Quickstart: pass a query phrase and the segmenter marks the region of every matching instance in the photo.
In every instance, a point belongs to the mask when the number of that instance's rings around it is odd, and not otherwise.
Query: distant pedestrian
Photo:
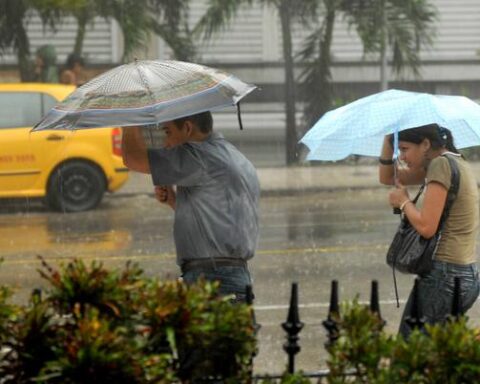
[[[177,253],[177,263],[180,267],[184,281],[189,284],[203,277],[208,280],[220,282],[220,295],[235,295],[235,301],[245,301],[246,286],[252,283],[247,263],[254,256],[258,237],[258,208],[260,189],[256,171],[250,161],[220,134],[213,132],[213,123],[210,111],[167,122],[162,125],[165,134],[164,148],[151,148],[147,150],[140,127],[126,127],[123,131],[123,156],[126,166],[133,170],[152,174],[157,199],[175,209],[174,230],[174,237]]]
[[[60,82],[64,84],[69,84],[79,86],[84,83],[84,68],[85,64],[84,60],[81,56],[74,53],[71,53],[66,60],[65,66],[60,75]]]
[[[37,49],[35,58],[34,73],[34,81],[38,82],[53,83],[59,83],[58,70],[56,63],[57,58],[56,53],[55,47],[52,45],[42,45]]]
[[[476,241],[479,225],[479,214],[478,189],[476,179],[468,163],[458,152],[454,145],[451,132],[435,123],[398,132],[400,159],[407,167],[397,169],[397,188],[390,192],[389,199],[391,206],[399,208],[419,234],[426,238],[431,238],[437,231],[451,183],[451,168],[447,156],[456,162],[460,176],[459,190],[445,222],[435,255],[433,270],[419,277],[419,291],[422,314],[430,324],[445,321],[446,317],[451,311],[453,299],[454,278],[459,276],[461,283],[461,309],[464,313],[473,305],[479,294],[480,285],[476,261]],[[385,137],[380,160],[379,172],[380,180],[383,184],[394,185],[394,164],[392,160],[394,138],[390,135]],[[426,187],[422,206],[418,208],[411,200],[404,185],[422,185],[425,181]],[[399,331],[406,338],[412,331],[404,318],[411,313],[412,295],[410,295],[404,310]]]

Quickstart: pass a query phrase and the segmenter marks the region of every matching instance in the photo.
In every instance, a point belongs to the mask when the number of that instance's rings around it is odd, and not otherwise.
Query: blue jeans
[[[435,260],[433,269],[427,274],[419,278],[419,293],[421,313],[424,317],[427,323],[432,324],[442,322],[446,320],[447,315],[451,313],[453,301],[454,281],[454,277],[460,277],[461,297],[461,310],[464,314],[473,305],[479,295],[480,289],[479,274],[476,264],[462,265],[443,262]],[[405,322],[405,318],[410,315],[412,303],[412,290],[405,307],[400,325],[399,332],[403,337],[408,337],[412,330],[409,325]]]
[[[220,295],[235,295],[234,302],[246,302],[246,286],[252,284],[251,277],[247,267],[241,266],[218,266],[214,268],[210,266],[199,266],[188,270],[182,274],[183,279],[186,284],[192,284],[202,277],[208,281],[220,281],[219,292]]]

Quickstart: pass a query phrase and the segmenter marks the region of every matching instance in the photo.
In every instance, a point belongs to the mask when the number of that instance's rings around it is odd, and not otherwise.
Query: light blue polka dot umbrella
[[[386,91],[368,96],[326,113],[305,135],[300,141],[310,149],[306,160],[326,160],[333,161],[342,159],[352,154],[370,156],[380,156],[384,135],[427,124],[435,123],[450,130],[453,135],[456,148],[462,148],[480,145],[480,106],[469,98],[460,96],[436,95],[391,89]]]

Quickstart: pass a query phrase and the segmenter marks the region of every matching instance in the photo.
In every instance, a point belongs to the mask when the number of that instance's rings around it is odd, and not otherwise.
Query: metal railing
[[[299,313],[298,292],[298,284],[294,282],[291,286],[290,305],[288,310],[287,319],[281,325],[286,334],[286,341],[283,348],[287,356],[287,373],[291,374],[295,374],[296,358],[297,354],[301,351],[301,346],[299,343],[299,336],[304,326],[300,319]],[[331,283],[331,289],[329,309],[327,317],[322,323],[327,332],[327,342],[324,344],[327,349],[336,342],[339,336],[339,324],[337,320],[339,315],[338,281],[334,280]],[[412,329],[423,329],[425,325],[426,320],[421,311],[421,305],[419,295],[419,280],[418,277],[415,281],[412,293],[412,303],[410,313],[406,316],[405,320]],[[449,318],[454,319],[458,319],[463,315],[461,301],[460,278],[455,276],[452,306]],[[386,323],[381,316],[379,298],[379,288],[377,280],[371,281],[371,291],[369,307],[371,312],[377,314],[384,327]],[[314,372],[302,372],[302,376],[306,378],[317,379],[316,383],[323,383],[322,379],[326,379],[330,373],[328,369],[321,369]],[[280,380],[284,373],[279,374],[262,374],[253,376],[253,381],[258,382],[265,379]],[[247,302],[252,305],[251,287],[247,287]],[[353,371],[346,374],[346,376],[357,376],[356,372]],[[262,325],[256,325],[257,329]]]

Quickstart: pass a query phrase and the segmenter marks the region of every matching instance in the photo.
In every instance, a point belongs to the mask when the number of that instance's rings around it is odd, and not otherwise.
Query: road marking
[[[260,249],[256,251],[256,255],[286,255],[290,254],[333,253],[344,253],[362,250],[386,250],[388,245],[380,244],[369,245],[343,246],[313,247],[303,248],[269,249]],[[130,260],[134,261],[141,260],[175,260],[176,254],[172,252],[166,252],[164,253],[145,255],[131,255],[109,256],[87,256],[79,254],[80,255],[65,257],[52,257],[44,256],[45,260],[51,262],[67,262],[76,259],[80,259],[86,261],[100,260],[103,261],[113,261]],[[2,264],[4,265],[15,264],[31,264],[33,261],[37,261],[35,256],[30,257],[17,258],[9,257],[4,257]]]
[[[75,259],[79,259],[83,261],[117,261],[121,260],[130,261],[144,260],[157,259],[166,260],[175,259],[175,253],[160,253],[162,254],[148,255],[141,255],[119,256],[106,256],[102,257],[94,256],[86,256],[82,255],[65,257],[55,257],[41,256],[48,262],[69,262]],[[36,263],[41,264],[39,260],[38,261],[34,255],[30,258],[16,259],[12,259],[4,258],[0,265],[19,264],[32,264],[32,262]]]
[[[256,255],[277,254],[284,254],[311,253],[339,253],[355,251],[362,250],[383,250],[387,249],[388,245],[382,244],[370,244],[368,245],[342,246],[315,247],[311,248],[293,248],[270,250],[267,249],[263,250],[261,249],[256,251]]]
[[[257,311],[265,311],[280,310],[284,310],[289,309],[289,305],[254,305],[254,309]],[[330,305],[330,303],[324,302],[314,303],[300,304],[298,305],[299,309],[320,308],[328,308]],[[397,301],[395,300],[381,300],[379,305],[396,305]],[[368,301],[358,301],[359,304],[364,305],[368,305],[371,303]],[[406,303],[406,299],[399,299],[399,303],[402,304]]]

